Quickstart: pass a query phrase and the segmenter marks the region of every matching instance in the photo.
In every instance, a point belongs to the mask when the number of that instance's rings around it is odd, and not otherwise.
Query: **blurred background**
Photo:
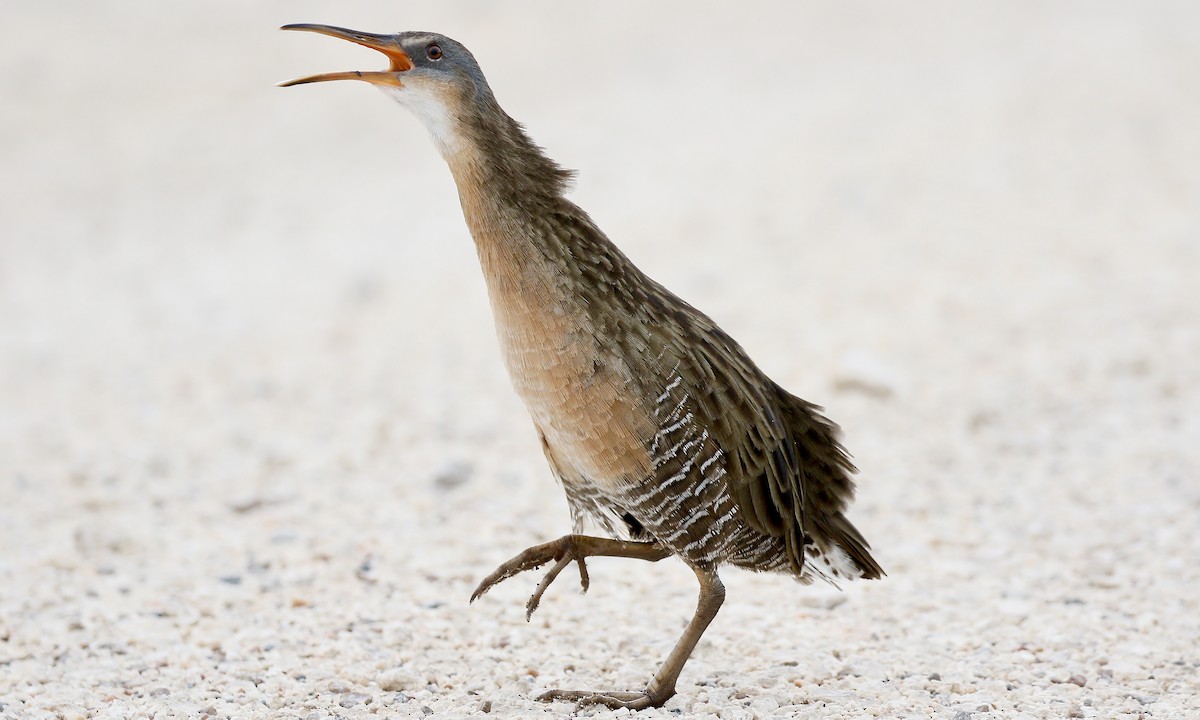
[[[1200,476],[1200,10],[1190,2],[774,3],[563,3],[71,2],[10,4],[0,24],[0,599],[0,714],[98,707],[262,713],[281,709],[356,712],[418,700],[435,713],[455,713],[484,697],[533,714],[527,693],[561,681],[604,686],[644,682],[689,612],[695,585],[685,567],[605,568],[588,599],[558,587],[539,612],[550,629],[519,617],[530,582],[513,581],[468,611],[464,601],[478,576],[523,547],[568,531],[567,509],[500,363],[484,287],[450,176],[419,124],[379,92],[359,82],[277,89],[273,83],[309,73],[383,67],[378,54],[327,38],[275,30],[286,22],[321,22],[377,32],[419,28],[447,33],[473,49],[502,104],[560,164],[580,171],[573,197],[643,269],[718,320],[779,383],[829,409],[862,470],[855,518],[892,577],[842,594],[733,573],[729,604],[685,674],[687,711],[863,713],[870,704],[899,713],[959,708],[987,714],[1048,707],[1113,717],[1152,704],[1181,716],[1196,709]],[[635,620],[621,603],[661,591]],[[860,659],[848,676],[833,647],[854,649]],[[574,652],[579,678],[560,676]]]

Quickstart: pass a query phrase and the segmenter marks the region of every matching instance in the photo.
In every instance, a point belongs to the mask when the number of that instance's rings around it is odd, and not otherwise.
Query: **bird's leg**
[[[589,586],[589,579],[584,558],[591,556],[625,557],[650,561],[657,561],[669,556],[671,552],[655,542],[632,542],[572,534],[544,544],[531,547],[504,563],[480,582],[470,598],[471,603],[502,581],[519,573],[540,567],[551,562],[555,563],[547,573],[529,600],[526,607],[528,619],[536,609],[544,592],[563,569],[573,561],[578,563],[583,589],[586,593]]]
[[[683,668],[703,633],[716,615],[725,598],[725,589],[715,571],[693,568],[700,583],[700,592],[696,611],[681,637],[642,693],[550,690],[537,697],[542,701],[565,700],[574,701],[580,704],[600,704],[615,708],[627,708],[634,710],[661,706],[675,694],[675,685]]]

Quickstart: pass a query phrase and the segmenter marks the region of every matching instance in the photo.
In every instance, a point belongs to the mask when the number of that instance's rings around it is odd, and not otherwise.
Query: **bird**
[[[860,531],[844,515],[855,492],[855,470],[838,428],[819,408],[773,382],[715,322],[642,272],[567,195],[573,174],[554,162],[500,106],[475,57],[463,44],[435,32],[369,33],[307,22],[281,28],[336,37],[380,52],[390,61],[386,70],[323,73],[280,83],[282,87],[337,80],[364,81],[382,90],[420,119],[454,178],[464,216],[484,274],[502,356],[515,391],[527,407],[548,464],[564,490],[573,522],[572,533],[520,552],[482,580],[470,598],[472,603],[500,582],[524,572],[550,565],[525,606],[528,620],[559,573],[575,562],[584,592],[590,587],[586,558],[608,556],[655,562],[677,557],[693,570],[700,586],[696,609],[680,638],[642,691],[547,690],[538,699],[635,710],[661,706],[674,695],[681,670],[726,598],[718,570],[724,566],[789,575],[805,584],[879,578],[885,574]],[[590,520],[603,535],[583,534]]]

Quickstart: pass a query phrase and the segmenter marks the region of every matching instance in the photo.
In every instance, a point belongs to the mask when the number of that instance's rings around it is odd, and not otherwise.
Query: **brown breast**
[[[653,435],[652,425],[641,409],[639,399],[630,395],[623,367],[614,367],[615,358],[608,358],[576,314],[571,313],[557,288],[515,288],[489,280],[489,290],[503,357],[513,384],[555,456],[564,467],[601,486],[614,486],[645,478],[652,470],[645,439]]]
[[[482,197],[463,190],[460,182],[460,194],[487,283],[502,354],[512,382],[563,471],[603,487],[616,487],[643,479],[653,472],[646,441],[655,433],[641,398],[629,390],[630,369],[598,343],[579,304],[579,293],[547,261],[534,242],[511,224],[499,220],[503,212],[483,205]]]

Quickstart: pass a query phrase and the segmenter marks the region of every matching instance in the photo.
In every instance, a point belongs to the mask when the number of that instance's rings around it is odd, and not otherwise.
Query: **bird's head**
[[[490,89],[473,55],[460,43],[440,34],[428,32],[401,32],[393,34],[376,34],[317,24],[289,24],[281,29],[313,32],[347,40],[383,53],[391,61],[387,70],[334,72],[303,77],[281,83],[281,87],[335,80],[359,80],[375,85],[411,111],[425,124],[443,155],[453,152],[458,142],[459,121],[464,112],[494,104]]]

